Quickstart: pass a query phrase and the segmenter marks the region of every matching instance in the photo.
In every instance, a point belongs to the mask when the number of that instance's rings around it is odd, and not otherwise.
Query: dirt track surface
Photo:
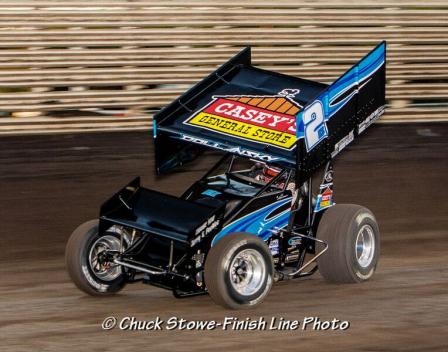
[[[382,254],[377,272],[372,281],[356,285],[329,285],[318,274],[305,280],[278,283],[261,307],[248,311],[226,311],[213,304],[208,296],[177,300],[167,291],[140,284],[127,286],[119,295],[109,298],[86,297],[71,284],[65,271],[63,257],[66,240],[77,224],[96,217],[100,203],[136,175],[143,176],[143,185],[178,195],[210,165],[211,159],[205,159],[184,171],[158,180],[154,180],[152,146],[148,133],[112,133],[0,138],[0,247],[0,351],[7,351],[139,351],[207,351],[211,350],[248,351],[280,350],[327,351],[448,351],[448,203],[446,199],[448,166],[448,124],[374,126],[359,143],[351,146],[338,157],[335,168],[336,198],[337,203],[351,202],[365,205],[376,214],[382,233]],[[141,320],[151,320],[158,316],[163,320],[175,316],[191,320],[223,320],[226,316],[258,318],[262,316],[269,320],[273,317],[300,320],[309,316],[316,316],[323,320],[339,319],[350,321],[351,327],[345,331],[199,331],[103,331],[100,324],[108,315],[120,319],[129,315]]]

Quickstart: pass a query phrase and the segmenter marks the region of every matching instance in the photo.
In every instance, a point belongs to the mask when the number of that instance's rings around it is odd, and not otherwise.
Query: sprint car
[[[265,298],[275,281],[306,277],[319,270],[325,280],[337,283],[352,283],[365,281],[372,277],[378,261],[380,247],[378,223],[371,211],[358,204],[335,204],[333,190],[333,162],[338,153],[355,140],[384,112],[385,101],[386,43],[382,42],[333,83],[329,85],[261,69],[252,65],[250,48],[244,49],[155,115],[153,129],[155,148],[156,174],[163,175],[212,151],[221,155],[214,166],[179,197],[144,188],[137,177],[100,206],[99,218],[80,225],[71,235],[66,248],[66,264],[70,277],[79,289],[91,295],[103,296],[118,293],[127,283],[140,282],[171,290],[177,298],[208,293],[217,304],[233,309],[254,307]]]

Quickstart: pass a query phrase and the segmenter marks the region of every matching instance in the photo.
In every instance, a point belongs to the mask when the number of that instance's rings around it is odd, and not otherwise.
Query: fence
[[[336,1],[324,0],[302,1],[279,0],[231,1],[141,1],[19,0],[15,1],[1,0],[0,6],[0,133],[64,131],[83,129],[133,129],[148,128],[152,114],[247,44],[253,46],[253,62],[261,67],[328,83],[336,78],[381,40],[388,41],[387,89],[388,110],[382,121],[447,120],[448,113],[448,1],[428,1]]]

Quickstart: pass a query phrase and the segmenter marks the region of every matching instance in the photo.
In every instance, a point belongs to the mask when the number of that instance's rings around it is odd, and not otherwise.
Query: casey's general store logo
[[[188,118],[184,123],[190,125],[199,126],[220,133],[244,139],[271,145],[285,149],[292,149],[296,141],[296,115],[302,107],[287,96],[222,96],[220,97],[213,97],[213,100],[206,106]]]

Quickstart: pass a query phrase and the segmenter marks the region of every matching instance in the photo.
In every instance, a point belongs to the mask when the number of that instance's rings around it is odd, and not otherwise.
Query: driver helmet
[[[281,169],[274,167],[266,165],[264,165],[263,170],[263,175],[267,178],[271,179],[277,176],[281,171]]]
[[[263,164],[261,169],[257,176],[256,175],[256,180],[261,181],[266,183],[268,182],[275,177],[281,172],[281,169]]]

